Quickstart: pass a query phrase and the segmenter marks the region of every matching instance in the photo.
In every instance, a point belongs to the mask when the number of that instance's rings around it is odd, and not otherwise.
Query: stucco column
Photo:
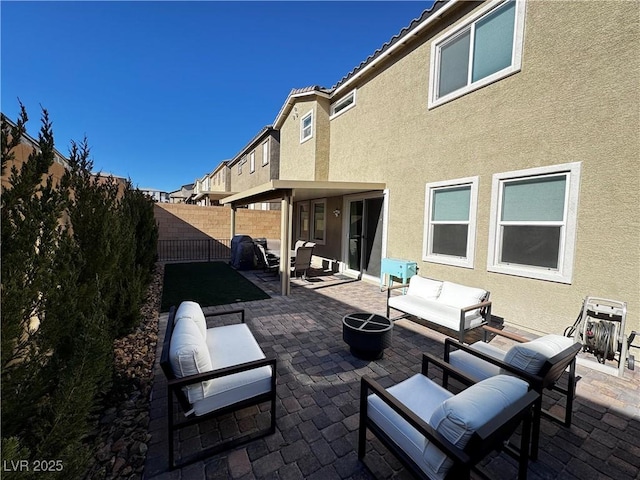
[[[235,235],[236,227],[236,209],[235,205],[231,204],[230,223],[230,240],[231,238],[232,240]]]
[[[290,212],[292,207],[291,202],[291,196],[289,192],[283,194],[281,201],[281,240],[280,263],[281,294],[287,297],[290,293],[290,253],[291,249],[290,244],[290,231],[291,217]]]

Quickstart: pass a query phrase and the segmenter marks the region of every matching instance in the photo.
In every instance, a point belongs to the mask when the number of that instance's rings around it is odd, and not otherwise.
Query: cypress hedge
[[[49,461],[49,478],[81,478],[92,453],[83,441],[92,427],[92,421],[113,381],[113,341],[138,326],[140,308],[155,265],[158,232],[153,213],[153,202],[128,182],[119,184],[113,179],[91,175],[93,166],[87,141],[71,144],[68,168],[58,183],[49,174],[55,157],[53,132],[48,112],[43,108],[38,146],[20,167],[12,167],[1,197],[1,300],[2,304],[1,375],[3,478],[27,478],[39,475],[34,469],[43,460]],[[27,113],[21,104],[21,113],[15,125],[2,116],[2,175],[26,131]]]

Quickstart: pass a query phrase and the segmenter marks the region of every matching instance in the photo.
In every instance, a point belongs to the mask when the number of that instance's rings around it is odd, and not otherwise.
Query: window
[[[255,151],[252,151],[250,154],[250,173],[254,173],[255,171]]]
[[[469,268],[473,268],[474,264],[476,219],[478,184],[478,177],[470,177],[451,181],[430,183],[426,185],[425,200],[425,213],[423,249],[423,260],[432,262]]]
[[[263,166],[268,164],[269,162],[269,142],[268,140],[263,143],[262,154],[262,164]]]
[[[304,240],[308,240],[309,236],[309,206],[308,202],[306,203],[298,203],[298,239]]]
[[[496,272],[564,283],[571,283],[575,245],[577,208],[580,174],[580,162],[493,175],[490,231],[488,261],[488,270]]]
[[[308,114],[301,118],[301,128],[300,139],[301,143],[311,138],[313,131],[313,113],[311,110]]]
[[[434,107],[494,82],[520,70],[521,66],[524,24],[525,1],[516,0],[496,0],[481,10],[476,15],[453,31],[435,40],[431,47],[431,61],[429,107]]]
[[[316,200],[312,202],[312,211],[313,217],[311,237],[311,241],[322,244],[326,243],[325,242],[325,231],[326,225],[325,220],[326,200]]]
[[[331,106],[331,118],[335,117],[344,112],[355,106],[356,96],[356,91],[354,90],[348,94],[344,97],[336,102]]]

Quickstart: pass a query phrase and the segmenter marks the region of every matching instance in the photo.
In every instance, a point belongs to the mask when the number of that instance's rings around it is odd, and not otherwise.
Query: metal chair
[[[306,279],[307,270],[310,268],[313,251],[313,246],[301,246],[303,247],[298,247],[295,258],[292,263],[291,270],[291,274],[296,277],[300,271],[302,274],[302,278]]]

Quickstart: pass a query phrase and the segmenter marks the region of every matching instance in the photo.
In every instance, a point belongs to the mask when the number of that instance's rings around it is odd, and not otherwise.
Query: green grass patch
[[[188,300],[197,302],[203,307],[229,304],[271,298],[266,293],[224,262],[216,262],[204,263],[193,263],[171,264],[165,265],[161,311],[168,311],[172,305],[178,306],[182,301]]]

